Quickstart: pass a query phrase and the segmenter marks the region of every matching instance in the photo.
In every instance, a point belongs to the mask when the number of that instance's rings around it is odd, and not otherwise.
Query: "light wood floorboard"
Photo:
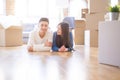
[[[120,80],[120,68],[113,66],[104,64],[100,64],[98,61],[98,48],[89,47],[81,45],[79,45],[75,46],[76,51],[72,52],[32,52],[27,52],[26,47],[26,45],[22,45],[24,46],[14,47],[0,47],[0,80]]]

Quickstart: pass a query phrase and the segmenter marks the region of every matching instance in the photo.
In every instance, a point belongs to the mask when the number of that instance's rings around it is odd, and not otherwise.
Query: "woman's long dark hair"
[[[62,31],[62,35],[57,35],[56,38],[56,43],[58,47],[62,47],[60,46],[65,45],[66,48],[72,47],[70,45],[70,37],[69,28],[69,24],[65,22],[60,22],[62,23],[57,24],[60,25]]]

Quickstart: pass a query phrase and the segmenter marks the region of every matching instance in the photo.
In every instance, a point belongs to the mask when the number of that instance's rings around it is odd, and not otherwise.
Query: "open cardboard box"
[[[22,45],[23,41],[22,43],[22,27],[20,26],[12,26],[12,25],[6,28],[1,24],[0,25],[0,46],[18,46]]]

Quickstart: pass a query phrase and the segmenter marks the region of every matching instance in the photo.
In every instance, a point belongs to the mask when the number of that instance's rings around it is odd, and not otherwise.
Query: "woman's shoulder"
[[[52,35],[57,35],[57,31],[56,31],[52,33],[54,34]]]

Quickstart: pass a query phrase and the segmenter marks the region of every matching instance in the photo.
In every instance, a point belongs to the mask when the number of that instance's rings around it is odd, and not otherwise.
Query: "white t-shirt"
[[[29,34],[28,46],[33,46],[33,51],[50,51],[51,49],[51,47],[48,47],[44,46],[44,43],[48,40],[50,42],[52,42],[52,38],[53,34],[52,31],[48,30],[43,38],[42,39],[39,35],[39,31],[38,30],[34,30],[30,32],[32,33]]]

